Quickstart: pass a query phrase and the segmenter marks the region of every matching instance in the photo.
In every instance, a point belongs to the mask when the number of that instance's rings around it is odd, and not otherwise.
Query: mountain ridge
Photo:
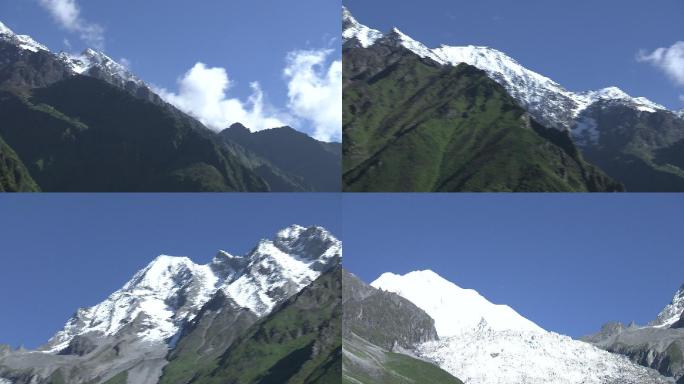
[[[77,383],[105,382],[119,375],[124,375],[137,384],[154,384],[167,363],[167,355],[185,336],[194,319],[209,308],[217,309],[226,316],[234,315],[236,323],[245,325],[235,328],[236,336],[253,322],[270,314],[284,302],[310,284],[323,274],[339,265],[341,254],[341,242],[322,227],[293,225],[279,231],[272,239],[263,239],[250,251],[243,256],[235,256],[220,250],[210,263],[202,265],[196,264],[187,257],[159,256],[138,272],[120,289],[95,306],[79,309],[60,331],[45,345],[34,351],[7,351],[0,354],[0,377],[17,384],[52,383],[48,379],[53,375],[62,375],[66,382]]]
[[[281,163],[265,158],[272,151],[256,147],[249,150],[241,145],[210,130],[196,119],[163,100],[148,84],[103,52],[87,49],[80,54],[54,53],[25,35],[18,35],[2,24],[0,31],[0,86],[4,124],[0,133],[42,191],[108,192],[123,191],[340,191],[332,181],[336,171],[335,144],[319,142],[305,134],[307,139],[320,147],[319,152],[309,152],[312,158],[299,159],[299,164]],[[288,167],[300,170],[309,168],[315,170],[299,174],[288,172]],[[288,152],[286,144],[297,141],[284,140],[278,152]],[[9,170],[2,169],[1,179],[12,178]]]
[[[381,289],[385,288],[398,294],[422,308],[435,319],[440,336],[439,340],[425,342],[417,346],[416,352],[422,357],[436,362],[441,368],[470,384],[501,384],[519,382],[534,384],[553,383],[629,384],[648,383],[670,383],[669,379],[659,375],[656,371],[634,364],[624,357],[602,350],[584,342],[517,321],[518,325],[511,326],[499,316],[487,316],[488,309],[497,307],[485,300],[482,305],[466,306],[463,298],[478,293],[462,289],[431,271],[419,271],[402,275],[384,274],[372,284]],[[442,295],[435,295],[433,282],[444,290],[447,285],[454,286]],[[463,325],[450,328],[439,324],[445,321]],[[472,321],[463,321],[464,318],[481,319],[475,325]],[[505,317],[515,319],[516,312]],[[441,308],[448,308],[446,314]]]

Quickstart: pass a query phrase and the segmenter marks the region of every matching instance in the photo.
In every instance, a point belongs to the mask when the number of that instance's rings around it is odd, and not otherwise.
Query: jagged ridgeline
[[[654,321],[645,326],[640,326],[633,324],[626,326],[620,323],[609,323],[603,326],[600,332],[582,338],[582,340],[593,344],[600,348],[629,357],[633,362],[659,371],[662,375],[673,378],[677,384],[684,384],[684,285],[682,285],[669,305],[664,308]]]
[[[615,87],[579,93],[570,92],[552,80],[527,69],[503,53],[491,48],[470,46],[429,48],[396,29],[383,33],[360,24],[347,9],[343,9],[343,190],[351,191],[684,191],[684,172],[680,151],[684,137],[684,120],[682,112],[675,112],[641,97],[633,98]]]
[[[141,80],[104,54],[88,49],[80,55],[55,54],[29,37],[16,34],[0,23],[0,190],[7,191],[173,191],[340,191],[341,144],[319,141],[288,127],[253,133],[230,128],[221,133],[211,131],[197,120],[166,103]]]
[[[292,226],[279,232],[273,240],[263,240],[245,256],[236,256],[220,251],[210,264],[198,265],[183,257],[160,256],[139,272],[125,285],[97,306],[79,309],[67,323],[47,344],[34,351],[16,350],[0,346],[0,384],[116,384],[293,383],[340,383],[342,370],[341,243],[323,228]]]
[[[462,382],[440,368],[435,364],[417,357],[412,352],[419,343],[438,339],[433,319],[409,301],[395,294],[378,290],[366,284],[350,273],[342,270],[343,290],[343,382],[352,384],[395,383],[407,384],[412,383],[429,383],[462,384]]]

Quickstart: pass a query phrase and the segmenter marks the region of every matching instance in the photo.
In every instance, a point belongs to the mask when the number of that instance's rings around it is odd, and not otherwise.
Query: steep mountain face
[[[249,383],[339,383],[341,379],[341,288],[340,267],[336,266],[320,275],[316,280],[280,305],[271,313],[254,324],[231,343],[217,346],[218,350],[201,352],[188,351],[171,360],[159,383],[194,383],[198,384]],[[185,360],[186,369],[194,371],[194,375],[177,375],[181,359]],[[210,333],[218,332],[227,324],[214,322],[206,329]],[[180,340],[192,340],[196,332],[192,332]],[[189,357],[202,361],[198,365],[188,361]]]
[[[626,327],[620,323],[609,323],[603,326],[600,332],[581,339],[608,351],[624,355],[628,357],[635,363],[658,370],[662,374],[668,377],[672,377],[679,384],[684,383],[684,320],[684,286],[682,286],[675,295],[671,303],[663,309],[656,319],[646,326],[637,326],[633,324]]]
[[[586,343],[544,330],[506,306],[494,305],[474,291],[460,288],[431,271],[419,271],[403,275],[385,274],[370,285],[379,289],[396,293],[414,303],[434,319],[436,328],[440,336],[439,340],[426,342],[417,346],[416,352],[420,357],[436,361],[440,367],[468,383],[480,384],[529,383],[566,383],[607,384],[630,383],[667,383],[672,382],[654,371],[637,365],[622,356],[609,353]]]
[[[21,161],[16,154],[4,141],[0,136],[0,192],[26,192],[39,191],[38,185],[34,182],[25,166]]]
[[[267,184],[244,165],[211,135],[213,134],[194,120],[172,108],[164,108],[137,98],[120,89],[94,78],[75,76],[33,91],[28,99],[8,92],[0,93],[0,134],[23,161],[32,177],[44,191],[264,191],[269,189]]]
[[[346,191],[615,191],[623,188],[582,159],[567,133],[543,127],[520,108],[501,86],[487,77],[486,73],[466,64],[455,67],[443,66],[429,58],[421,58],[407,49],[394,43],[394,34],[378,40],[368,48],[354,47],[347,43],[344,50],[343,151],[343,184]]]
[[[577,128],[572,132],[586,159],[600,167],[609,175],[623,182],[628,191],[652,192],[663,191],[684,191],[684,161],[682,149],[684,145],[684,120],[669,111],[663,110],[643,111],[612,101],[602,101],[594,104],[579,114]]]
[[[0,134],[27,169],[32,178],[43,191],[105,191],[109,192],[160,191],[318,191],[320,187],[329,188],[321,181],[339,178],[339,171],[326,153],[309,161],[319,165],[316,174],[304,166],[301,174],[291,175],[267,159],[273,148],[262,148],[256,143],[249,149],[208,129],[195,119],[163,101],[146,83],[103,53],[88,49],[79,55],[64,53],[54,54],[27,36],[17,35],[2,24],[0,28],[0,117],[4,123],[0,127]],[[282,143],[278,153],[291,151],[291,141]]]
[[[526,68],[504,53],[488,47],[466,46],[462,47],[444,46],[432,49],[404,34],[396,28],[385,34],[360,24],[347,9],[343,9],[344,47],[348,49],[375,49],[379,46],[405,49],[422,58],[443,66],[471,65],[485,72],[489,78],[500,84],[513,99],[544,127],[557,129],[569,133],[588,161],[605,168],[607,174],[625,185],[628,191],[683,191],[681,156],[668,154],[677,153],[675,148],[684,144],[678,143],[684,133],[682,112],[673,112],[643,97],[632,97],[616,87],[607,87],[597,91],[571,92],[552,80]],[[643,136],[650,137],[650,141],[643,141]],[[658,158],[658,152],[667,154]]]
[[[208,265],[198,265],[183,257],[160,256],[139,272],[120,289],[96,306],[79,309],[67,323],[47,344],[36,351],[13,351],[0,356],[0,376],[16,384],[50,383],[50,376],[59,375],[68,383],[104,383],[118,375],[124,375],[130,384],[157,383],[163,367],[167,364],[167,354],[172,350],[170,358],[175,361],[188,350],[194,350],[196,343],[201,343],[199,350],[212,349],[212,344],[226,345],[233,341],[256,320],[268,315],[271,311],[310,284],[322,274],[339,264],[342,244],[323,228],[292,226],[279,232],[274,240],[263,240],[246,256],[233,256],[221,250]],[[210,340],[197,336],[209,329],[212,334],[229,328],[235,332]]]
[[[256,167],[258,173],[273,186],[282,185],[278,190],[335,192],[341,191],[341,144],[322,142],[314,139],[305,134],[288,127],[275,128],[256,132],[252,132],[241,124],[235,124],[219,133],[221,137],[225,139],[227,144],[236,143],[266,160],[270,166],[263,165]],[[281,172],[273,172],[274,168]]]
[[[343,382],[348,383],[411,383],[432,382],[460,384],[460,381],[430,362],[416,358],[412,351],[421,343],[434,340],[438,337],[434,325],[434,320],[409,301],[393,293],[380,291],[366,284],[350,273],[342,271],[343,289]]]

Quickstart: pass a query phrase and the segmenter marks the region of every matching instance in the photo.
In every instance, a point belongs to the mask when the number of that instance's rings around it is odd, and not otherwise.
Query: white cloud
[[[302,130],[302,121],[306,120],[313,128],[312,136],[320,140],[328,141],[341,139],[342,111],[342,64],[340,59],[325,65],[332,50],[305,50],[292,52],[287,55],[284,75],[287,82],[288,96],[287,107],[275,108],[265,101],[264,94],[258,82],[250,83],[252,93],[245,101],[229,96],[228,92],[233,84],[225,68],[217,67],[208,67],[200,61],[178,79],[178,92],[160,88],[154,89],[161,97],[181,110],[191,115],[213,130],[221,130],[238,121],[254,131],[288,125]]]
[[[314,128],[313,136],[320,140],[328,141],[341,138],[342,114],[342,65],[341,60],[334,60],[326,69],[326,59],[331,54],[332,50],[305,50],[290,52],[287,57],[287,64],[284,73],[288,81],[288,107],[291,114],[311,122]]]
[[[265,103],[263,93],[258,83],[254,82],[250,84],[252,92],[246,102],[233,98],[228,97],[227,91],[232,85],[225,68],[216,67],[208,68],[205,64],[198,62],[178,80],[179,88],[178,94],[162,89],[156,89],[156,92],[168,102],[174,105],[183,111],[193,116],[212,129],[219,130],[226,128],[233,123],[240,122],[252,130],[255,131],[287,125],[288,116],[277,111]]]
[[[102,49],[104,45],[104,30],[100,25],[86,21],[81,17],[79,5],[76,2],[76,0],[40,0],[40,4],[48,11],[59,25],[68,31],[78,33],[81,39],[94,48],[98,49]]]
[[[639,52],[636,59],[641,62],[647,62],[662,70],[679,85],[684,86],[684,41],[678,41],[671,46],[666,48],[658,48],[649,53],[644,51]]]

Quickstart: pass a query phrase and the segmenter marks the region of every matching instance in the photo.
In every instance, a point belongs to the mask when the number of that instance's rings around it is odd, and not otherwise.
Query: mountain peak
[[[294,225],[280,231],[275,241],[264,240],[251,252],[244,256],[235,256],[220,250],[210,263],[202,265],[194,263],[190,258],[165,255],[158,256],[135,274],[122,288],[113,293],[102,302],[92,307],[79,309],[67,323],[40,351],[50,353],[57,353],[67,348],[75,337],[85,334],[109,337],[124,337],[134,331],[140,340],[153,343],[164,343],[175,335],[183,324],[193,318],[201,308],[206,303],[220,290],[239,305],[259,316],[267,314],[277,305],[313,281],[323,272],[335,265],[335,259],[330,255],[342,252],[340,243],[322,227],[305,227]]]
[[[0,20],[0,35],[14,35],[14,32],[8,27],[3,23]]]
[[[242,123],[236,122],[232,124],[226,129],[229,129],[235,131],[241,131],[249,133],[251,133],[251,130],[242,124]]]
[[[672,326],[678,322],[684,314],[684,283],[676,292],[672,300],[659,314],[656,319],[648,325],[660,328],[667,328]]]
[[[111,58],[104,53],[87,47],[81,54],[74,54],[63,52],[58,55],[61,61],[69,67],[75,74],[85,74],[100,78],[110,82],[132,82],[138,85],[147,87],[145,83],[137,77],[125,66]]]
[[[357,21],[346,7],[343,7],[343,21],[342,25],[343,31],[342,33],[343,37],[343,43],[347,43],[349,41],[356,41],[361,47],[365,48],[374,44],[376,40],[380,39],[383,35],[380,31],[373,29],[361,24]]]
[[[385,35],[361,24],[346,10],[343,26],[344,43],[355,39],[361,47],[368,48],[379,40],[403,47],[424,58],[429,58],[442,65],[450,65],[454,66],[464,63],[485,71],[489,77],[504,87],[513,98],[539,122],[547,127],[569,131],[575,127],[575,119],[585,110],[595,103],[601,101],[617,101],[641,111],[653,113],[666,108],[643,97],[631,97],[617,87],[608,87],[601,90],[577,93],[569,91],[553,80],[523,66],[510,56],[493,48],[481,46],[450,46],[442,44],[439,48],[432,49],[413,39],[395,27]],[[679,112],[677,116],[684,117],[684,112]]]
[[[519,330],[537,332],[544,331],[540,327],[520,315],[511,308],[505,305],[494,305],[473,289],[464,289],[449,281],[431,270],[424,270],[411,272],[404,275],[385,273],[372,283],[372,287],[395,293],[407,299],[423,310],[435,320],[435,326],[440,336],[451,336],[477,327],[483,319],[488,323],[489,328],[496,330]]]
[[[23,50],[34,52],[43,51],[49,51],[47,47],[37,42],[27,35],[18,35],[8,27],[4,23],[0,22],[0,40],[7,41],[17,46]]]

